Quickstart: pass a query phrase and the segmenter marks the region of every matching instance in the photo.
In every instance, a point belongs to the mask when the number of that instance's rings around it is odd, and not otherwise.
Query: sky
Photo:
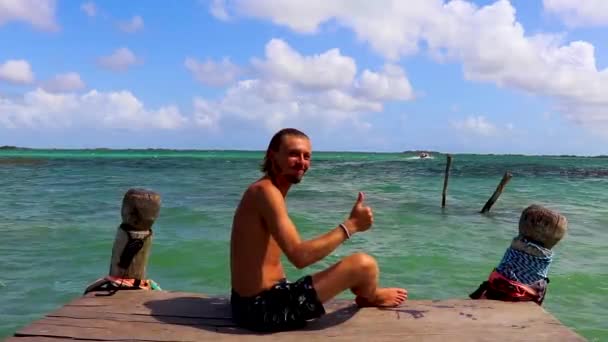
[[[608,153],[608,0],[500,0],[496,1],[388,0],[311,0],[103,1],[0,0],[0,144],[37,148],[136,148],[264,150],[274,132],[285,127],[295,127],[310,135],[313,150],[397,152],[416,149],[458,153],[499,153],[595,155]]]

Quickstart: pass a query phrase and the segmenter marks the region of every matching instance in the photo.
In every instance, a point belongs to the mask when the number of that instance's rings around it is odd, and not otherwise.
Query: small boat
[[[420,152],[422,153],[418,153],[420,154],[418,155],[420,159],[424,159],[430,157],[430,155],[429,154],[425,152]]]

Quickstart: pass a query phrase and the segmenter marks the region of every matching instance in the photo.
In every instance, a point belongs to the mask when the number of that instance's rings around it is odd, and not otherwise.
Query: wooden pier
[[[228,299],[193,293],[132,289],[109,292],[103,287],[109,277],[105,277],[87,287],[86,294],[16,332],[7,342],[108,341],[259,341],[276,340],[303,341],[315,340],[350,341],[536,341],[585,341],[582,337],[561,324],[557,319],[533,302],[508,302],[489,300],[454,299],[450,300],[410,300],[396,308],[358,308],[352,300],[334,300],[325,305],[327,315],[309,323],[305,329],[269,334],[258,334],[238,328],[233,323]],[[151,227],[158,215],[160,207],[160,195],[144,189],[130,189],[124,196],[121,212],[123,220],[117,231],[112,252],[109,276],[127,280],[146,279],[145,270],[152,240]],[[542,230],[540,237],[531,234],[535,241],[550,241],[552,247],[563,235],[557,236],[551,231]]]
[[[121,290],[110,296],[103,292],[93,292],[75,300],[18,331],[5,341],[13,342],[79,340],[86,341],[249,341],[287,340],[294,341],[324,340],[341,341],[554,341],[586,341],[581,336],[564,326],[555,318],[538,305],[528,302],[515,303],[487,300],[456,299],[452,300],[410,300],[400,307],[387,309],[368,308],[360,309],[351,301],[335,300],[326,305],[327,314],[302,330],[269,334],[258,334],[236,328],[231,319],[229,303],[226,298],[210,297],[195,293],[137,290]]]

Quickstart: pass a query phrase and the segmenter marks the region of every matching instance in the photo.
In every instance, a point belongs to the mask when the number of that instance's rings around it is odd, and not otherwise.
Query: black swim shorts
[[[311,276],[305,276],[295,282],[291,283],[284,279],[268,289],[255,296],[247,297],[242,297],[233,290],[231,297],[231,303],[233,319],[240,326],[251,330],[269,332],[290,330],[304,327],[307,320],[314,319],[325,314],[325,310],[313,286]]]

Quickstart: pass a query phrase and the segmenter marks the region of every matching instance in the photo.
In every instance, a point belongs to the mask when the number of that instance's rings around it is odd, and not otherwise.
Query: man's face
[[[277,177],[283,178],[291,184],[298,184],[310,166],[311,152],[311,144],[309,139],[302,137],[288,135],[284,136],[278,152],[274,153],[273,152],[274,170]]]

